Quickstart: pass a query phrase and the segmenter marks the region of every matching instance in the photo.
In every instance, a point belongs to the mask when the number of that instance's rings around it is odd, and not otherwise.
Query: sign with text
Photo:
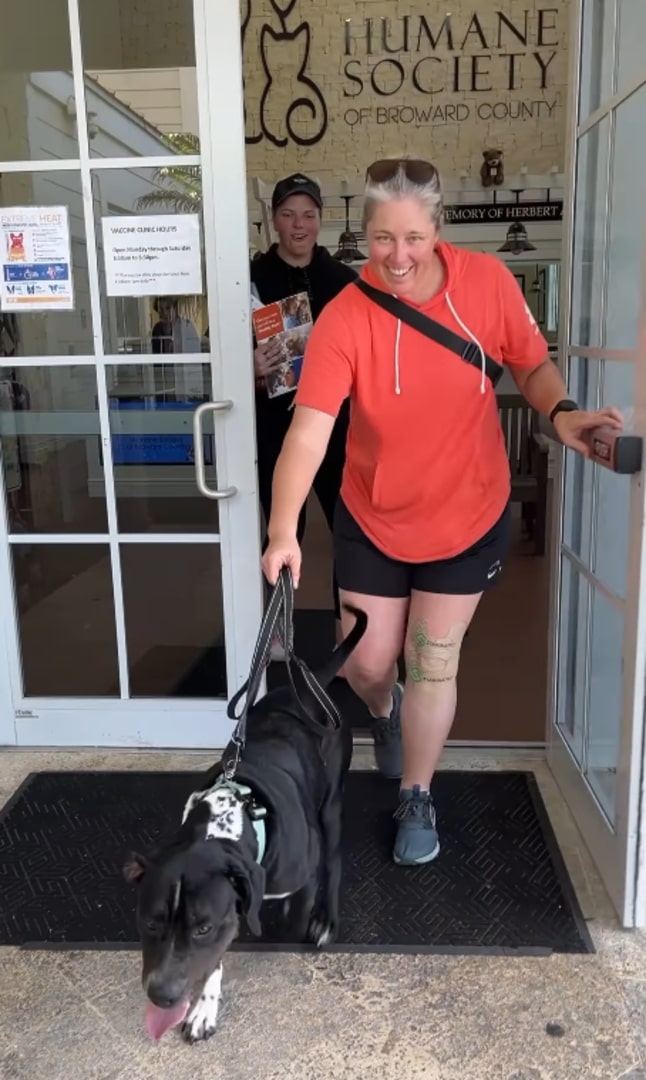
[[[438,16],[408,14],[365,18],[352,17],[344,19],[343,96],[349,101],[342,117],[351,128],[368,122],[421,125],[453,123],[468,120],[535,120],[552,113],[557,99],[547,99],[552,66],[562,45],[557,28],[559,9],[546,7],[511,15],[498,11],[487,21],[478,11]],[[384,100],[401,93],[419,103],[387,108]],[[526,86],[533,87],[530,98],[509,97]],[[459,101],[466,93],[473,102]]]
[[[447,225],[472,224],[491,224],[520,222],[563,221],[563,203],[561,199],[547,202],[530,201],[519,203],[503,203],[465,204],[446,205],[444,209],[444,220]]]
[[[543,6],[504,5],[506,11],[467,7],[449,12],[440,5],[418,5],[424,13],[399,13],[400,5],[381,0],[358,6],[334,0],[312,19],[314,5],[295,4],[295,0],[246,0],[242,29],[242,44],[245,75],[245,140],[250,147],[266,143],[281,149],[291,143],[303,147],[315,146],[338,121],[351,129],[353,138],[377,124],[390,126],[394,134],[401,125],[417,129],[500,122],[523,122],[530,128],[548,120],[555,124],[562,107],[567,76],[567,5]],[[336,9],[338,21],[334,27],[332,13]],[[285,72],[294,72],[294,78],[286,79]]]
[[[48,310],[69,311],[74,308],[69,221],[67,206],[47,207],[16,207],[0,209],[0,251],[1,265],[0,288],[0,311],[44,311]]]
[[[199,216],[194,214],[158,215],[104,217],[102,220],[107,296],[154,296],[202,295],[202,277]]]

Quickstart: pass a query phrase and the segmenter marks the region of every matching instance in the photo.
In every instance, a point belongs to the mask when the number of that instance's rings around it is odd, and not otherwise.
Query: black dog
[[[308,679],[299,684],[300,711],[290,685],[270,691],[249,712],[246,744],[233,782],[228,781],[223,772],[235,749],[230,745],[186,805],[180,830],[172,841],[149,857],[133,854],[124,867],[125,880],[139,885],[137,917],[143,952],[143,986],[149,1000],[145,1018],[150,1036],[159,1039],[171,1028],[183,1023],[183,1035],[190,1042],[208,1038],[215,1032],[221,985],[223,956],[238,933],[240,908],[252,933],[261,935],[259,916],[263,899],[284,899],[296,920],[300,937],[321,947],[333,941],[337,929],[341,860],[342,789],[352,756],[352,734],[346,724],[336,728],[321,724],[321,703]],[[357,623],[316,678],[323,689],[339,671],[366,631],[367,615],[351,607]]]

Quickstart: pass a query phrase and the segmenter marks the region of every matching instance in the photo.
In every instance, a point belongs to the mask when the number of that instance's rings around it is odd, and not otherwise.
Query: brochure
[[[301,292],[272,303],[258,307],[253,304],[252,318],[257,344],[275,339],[279,342],[281,351],[281,364],[265,378],[265,383],[268,395],[271,398],[295,391],[299,381],[305,349],[312,326],[312,317],[309,299],[307,292]]]

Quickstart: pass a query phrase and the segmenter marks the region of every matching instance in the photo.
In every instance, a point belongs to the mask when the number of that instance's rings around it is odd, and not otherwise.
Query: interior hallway
[[[514,538],[512,552],[496,585],[482,600],[462,649],[459,682],[458,709],[450,739],[475,744],[482,742],[544,743],[546,722],[549,600],[549,551],[542,557],[533,556],[531,544],[522,537],[518,503],[514,508]],[[317,501],[314,496],[308,503],[308,522],[303,547],[303,578],[296,596],[296,607],[303,609],[327,609],[331,607],[330,571],[332,541]]]

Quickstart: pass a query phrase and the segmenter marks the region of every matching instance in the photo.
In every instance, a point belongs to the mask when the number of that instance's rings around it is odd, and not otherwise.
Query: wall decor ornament
[[[311,146],[321,141],[328,127],[328,108],[322,91],[308,72],[312,35],[310,23],[306,20],[290,30],[289,21],[297,0],[269,0],[273,14],[260,26],[255,44],[258,51],[264,77],[264,84],[256,115],[251,116],[245,99],[245,140],[247,144],[256,144],[265,139],[277,147],[284,147],[290,141],[299,146]],[[277,80],[286,80],[286,70],[295,66],[298,70],[292,86],[292,97],[286,109],[282,104],[279,109],[272,104]],[[243,54],[249,43],[253,0],[243,0],[242,43]]]

